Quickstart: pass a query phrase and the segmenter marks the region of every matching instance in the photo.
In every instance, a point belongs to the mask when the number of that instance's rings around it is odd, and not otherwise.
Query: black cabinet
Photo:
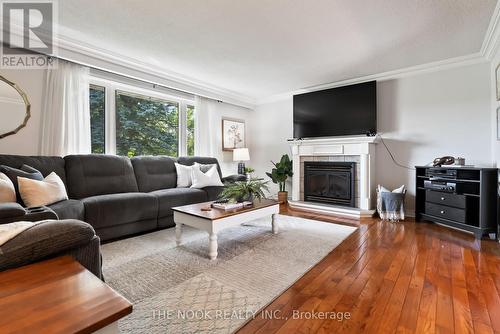
[[[422,167],[416,166],[416,199],[415,212],[417,221],[424,220],[450,226],[459,229],[471,232],[478,238],[491,233],[497,233],[497,198],[498,170],[494,168],[450,167]]]

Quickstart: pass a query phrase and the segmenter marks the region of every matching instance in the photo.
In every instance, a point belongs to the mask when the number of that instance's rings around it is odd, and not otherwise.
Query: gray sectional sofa
[[[212,200],[216,199],[223,187],[209,187],[202,189],[176,188],[177,176],[174,162],[190,166],[196,162],[203,164],[216,164],[222,179],[222,175],[217,159],[202,157],[186,157],[174,158],[163,156],[144,156],[131,158],[107,155],[71,155],[64,157],[21,156],[9,155],[0,155],[0,164],[18,168],[25,164],[36,168],[45,176],[55,171],[65,183],[69,199],[49,206],[58,215],[59,219],[75,219],[82,220],[93,226],[97,234],[103,241],[143,232],[174,226],[172,207]],[[230,180],[242,179],[231,175]]]

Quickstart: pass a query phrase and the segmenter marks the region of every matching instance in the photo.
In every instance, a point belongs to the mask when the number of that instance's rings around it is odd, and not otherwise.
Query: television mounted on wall
[[[376,90],[376,81],[372,81],[363,83],[306,93],[293,96],[293,130],[295,139],[338,136],[367,135],[375,135],[377,131],[377,113]]]

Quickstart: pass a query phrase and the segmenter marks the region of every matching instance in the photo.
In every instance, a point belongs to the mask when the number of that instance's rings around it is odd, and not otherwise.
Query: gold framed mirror
[[[31,115],[30,109],[31,107],[30,103],[26,94],[18,85],[2,76],[0,76],[0,139],[15,134],[26,125]]]

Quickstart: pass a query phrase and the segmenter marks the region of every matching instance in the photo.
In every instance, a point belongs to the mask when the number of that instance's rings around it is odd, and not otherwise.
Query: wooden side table
[[[18,268],[0,272],[0,333],[118,333],[117,321],[132,312],[132,304],[69,256],[64,256]]]

